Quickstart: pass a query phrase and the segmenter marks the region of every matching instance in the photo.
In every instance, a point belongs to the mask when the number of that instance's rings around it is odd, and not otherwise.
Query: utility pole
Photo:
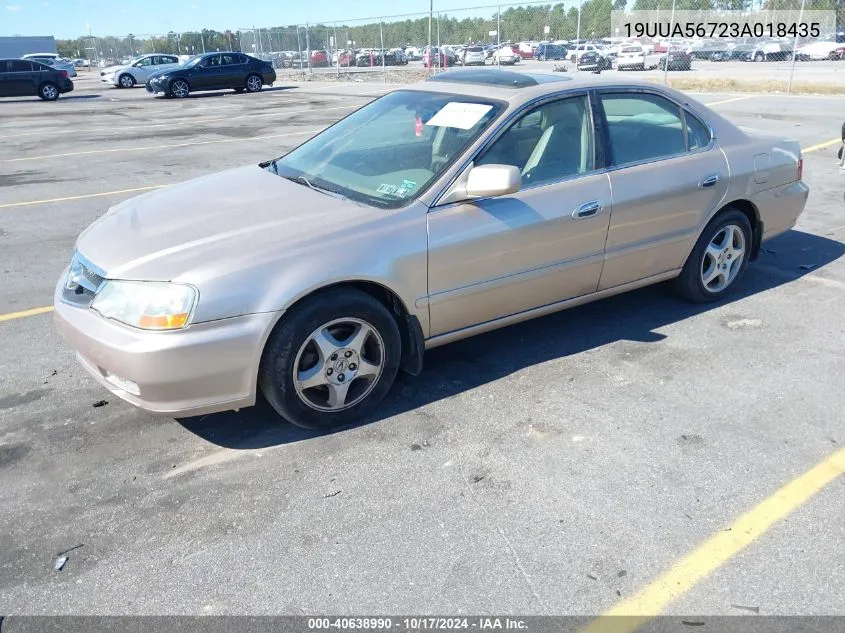
[[[497,8],[497,19],[496,42],[496,57],[497,65],[501,70],[500,58],[501,60],[501,8],[499,5]]]
[[[794,72],[798,42],[798,36],[796,30],[793,47],[790,73],[788,83],[788,88],[787,93],[791,95],[791,90]],[[802,0],[798,20],[798,24],[802,24],[804,10],[805,8],[805,0]]]
[[[309,75],[313,72],[311,61],[311,52],[309,38],[309,27],[307,21],[305,26],[306,46],[306,52],[308,57],[308,61]]]
[[[428,36],[428,54],[429,66],[433,68],[432,33],[433,5],[433,0],[430,0],[430,11],[429,15]]]
[[[670,19],[670,36],[669,41],[665,55],[664,60],[664,84],[668,84],[668,69],[672,46],[672,40],[671,35],[673,27],[675,7],[675,0],[673,0],[672,5]]]

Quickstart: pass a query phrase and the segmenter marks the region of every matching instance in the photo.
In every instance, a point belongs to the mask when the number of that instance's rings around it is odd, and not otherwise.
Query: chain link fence
[[[144,53],[168,53],[187,57],[206,52],[229,50],[241,51],[273,63],[281,80],[362,81],[407,82],[458,66],[474,64],[541,72],[621,72],[640,69],[642,78],[675,84],[685,89],[790,91],[795,88],[816,92],[845,92],[845,0],[568,0],[556,3],[540,2],[486,5],[446,11],[436,10],[391,16],[244,27],[229,31],[202,30],[191,32],[101,37],[90,36],[60,43],[60,51],[67,56],[86,57],[101,66],[117,64]],[[738,32],[693,28],[711,22],[730,24],[744,19],[776,23],[774,32]],[[806,24],[820,16],[825,12],[819,32],[778,31],[777,24]],[[628,64],[628,57],[638,46],[645,55],[642,64]]]

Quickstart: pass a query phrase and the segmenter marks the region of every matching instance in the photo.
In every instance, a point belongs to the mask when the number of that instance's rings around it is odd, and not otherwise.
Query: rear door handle
[[[699,188],[706,188],[714,186],[718,182],[719,178],[719,174],[713,174],[704,178],[699,184]]]
[[[578,207],[573,211],[572,216],[573,219],[583,219],[593,217],[600,213],[602,209],[602,206],[598,200],[594,200],[583,204]]]

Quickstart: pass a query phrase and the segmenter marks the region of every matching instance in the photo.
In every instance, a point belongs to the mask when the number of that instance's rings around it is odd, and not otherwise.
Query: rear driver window
[[[619,165],[663,158],[686,152],[686,145],[680,107],[668,100],[656,95],[637,93],[605,93],[601,98],[608,124],[608,130],[612,160],[614,165]]]
[[[696,117],[688,112],[685,112],[685,121],[687,128],[687,132],[688,146],[689,150],[701,149],[707,147],[711,140],[711,135],[709,129]]]

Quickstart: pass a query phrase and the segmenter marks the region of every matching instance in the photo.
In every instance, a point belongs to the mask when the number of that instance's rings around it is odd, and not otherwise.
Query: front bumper
[[[104,83],[115,86],[119,85],[118,84],[117,77],[114,75],[103,75],[100,80]]]
[[[168,85],[165,85],[165,83],[159,80],[154,81],[147,81],[145,85],[147,92],[155,94],[156,93],[162,93],[166,94],[168,89]]]
[[[192,325],[183,330],[167,332],[152,332],[135,329],[102,317],[91,309],[68,304],[61,298],[65,274],[57,285],[54,297],[54,321],[57,329],[69,346],[74,349],[81,364],[100,384],[117,396],[146,411],[180,417],[186,417],[250,406],[255,403],[257,373],[262,351],[267,338],[278,317],[279,313],[259,313]],[[138,393],[131,393],[121,380],[136,383]]]

